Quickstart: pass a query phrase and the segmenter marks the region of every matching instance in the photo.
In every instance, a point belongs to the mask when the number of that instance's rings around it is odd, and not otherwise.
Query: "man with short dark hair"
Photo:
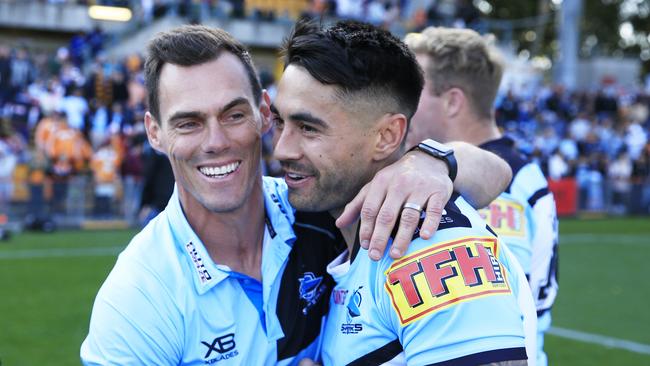
[[[360,243],[355,224],[342,230],[347,250],[329,264],[328,271],[336,282],[330,301],[330,309],[323,335],[323,360],[325,365],[363,364],[472,365],[527,365],[526,336],[522,319],[534,319],[532,300],[523,272],[512,255],[471,206],[460,196],[454,195],[444,209],[438,231],[429,239],[414,236],[405,257],[396,261],[386,252],[378,262],[371,261]],[[312,23],[299,22],[285,44],[285,68],[273,107],[275,123],[280,133],[274,155],[286,172],[290,203],[299,211],[329,211],[335,218],[364,182],[370,180],[376,172],[400,158],[409,122],[416,110],[424,81],[415,57],[403,43],[387,32],[367,24],[345,21],[324,29]],[[417,147],[442,158],[448,157],[446,147],[426,140]],[[421,211],[418,206],[407,201],[403,211],[420,218]]]
[[[168,206],[137,235],[123,252],[97,295],[91,318],[89,333],[80,350],[84,364],[153,365],[202,364],[243,365],[291,364],[305,357],[318,357],[319,337],[333,280],[325,273],[326,264],[338,254],[342,238],[329,214],[294,211],[287,201],[287,187],[283,180],[262,177],[260,169],[261,137],[270,127],[269,96],[260,88],[251,60],[245,48],[224,31],[200,26],[185,26],[158,35],[151,43],[145,68],[150,109],[144,120],[150,145],[170,158],[176,185]],[[418,188],[422,199],[416,203],[424,206],[431,196],[444,196],[451,185],[444,164],[433,159],[415,155],[398,172],[407,173],[427,162],[434,163],[417,174],[427,178],[443,175],[443,184]],[[411,193],[414,187],[394,187],[382,195],[391,201],[403,191]],[[401,203],[387,213],[397,217]],[[464,170],[468,165],[461,161],[459,169]]]

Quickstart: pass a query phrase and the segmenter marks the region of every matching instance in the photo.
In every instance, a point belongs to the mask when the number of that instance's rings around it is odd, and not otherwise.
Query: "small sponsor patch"
[[[501,236],[511,236],[524,237],[526,233],[526,219],[524,207],[516,201],[501,197],[496,198],[488,207],[478,210],[485,221]]]
[[[466,237],[458,240],[440,243],[416,252],[393,263],[385,273],[386,277],[385,288],[391,298],[392,304],[400,319],[401,324],[405,325],[431,313],[465,301],[492,295],[512,293],[504,269],[497,259],[498,241],[492,237]]]
[[[195,245],[191,242],[186,244],[185,248],[188,253],[191,257],[195,266],[196,271],[202,284],[203,284],[211,280],[212,278],[209,272],[206,268],[201,257],[196,249]]]

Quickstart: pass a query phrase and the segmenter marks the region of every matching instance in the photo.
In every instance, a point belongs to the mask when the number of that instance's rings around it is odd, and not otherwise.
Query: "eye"
[[[225,120],[226,123],[235,123],[240,121],[246,118],[246,114],[242,112],[238,111],[237,111],[229,113],[226,117]]]
[[[305,124],[303,123],[300,127],[301,131],[305,133],[314,133],[318,132],[318,130],[312,126],[307,124]]]
[[[271,122],[272,122],[276,129],[281,130],[284,128],[284,122],[277,114],[273,114],[271,118]]]
[[[181,130],[191,130],[196,128],[199,127],[199,123],[195,121],[182,121],[177,124],[177,128]]]

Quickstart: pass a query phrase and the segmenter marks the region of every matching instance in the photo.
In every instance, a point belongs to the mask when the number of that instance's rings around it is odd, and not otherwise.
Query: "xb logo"
[[[211,344],[205,341],[201,341],[202,344],[206,346],[208,350],[204,357],[205,358],[209,358],[212,352],[213,351],[222,354],[233,350],[236,346],[234,339],[234,333],[230,333],[223,336],[218,337],[213,340]]]

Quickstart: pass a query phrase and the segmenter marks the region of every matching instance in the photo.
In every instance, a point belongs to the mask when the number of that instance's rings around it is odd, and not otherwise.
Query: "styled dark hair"
[[[220,29],[197,25],[185,25],[171,30],[157,34],[148,45],[148,52],[145,64],[145,82],[148,94],[149,110],[156,120],[160,121],[159,91],[160,73],[165,63],[183,66],[195,66],[211,61],[219,57],[223,51],[230,52],[240,60],[246,69],[255,103],[260,103],[262,94],[261,87],[251,58],[245,46],[235,39],[228,33]]]
[[[282,50],[284,58],[285,68],[292,64],[305,68],[313,78],[324,84],[338,86],[342,100],[347,100],[351,97],[378,98],[376,103],[379,108],[390,108],[394,106],[400,110],[386,110],[381,112],[403,113],[409,120],[416,111],[424,82],[423,74],[413,54],[404,43],[387,31],[380,29],[369,24],[355,21],[341,21],[329,28],[323,28],[315,22],[301,20],[296,23],[291,34],[284,42]]]

